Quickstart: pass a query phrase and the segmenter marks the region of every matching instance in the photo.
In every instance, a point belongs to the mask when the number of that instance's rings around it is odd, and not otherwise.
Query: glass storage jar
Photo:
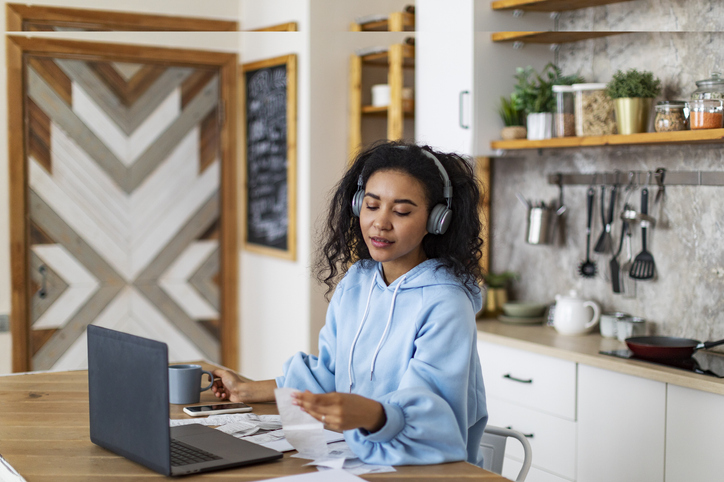
[[[654,122],[654,127],[656,132],[666,132],[686,130],[688,127],[688,109],[685,109],[685,101],[663,101],[656,104],[656,114]]]
[[[691,129],[703,129],[722,128],[723,124],[722,100],[714,99],[700,99],[687,102],[687,106],[690,112],[690,125]]]
[[[586,83],[584,84],[573,84],[573,88],[575,93],[575,114],[576,136],[596,136],[616,134],[617,128],[615,120],[614,106],[612,101],[605,92],[606,83]]]
[[[552,89],[556,99],[556,108],[554,114],[554,135],[558,137],[576,136],[575,127],[574,100],[574,92],[572,86],[562,85],[553,85]]]
[[[711,78],[698,81],[696,80],[697,90],[692,93],[691,100],[712,99],[724,99],[724,78],[721,77],[721,73],[717,72],[711,72]]]

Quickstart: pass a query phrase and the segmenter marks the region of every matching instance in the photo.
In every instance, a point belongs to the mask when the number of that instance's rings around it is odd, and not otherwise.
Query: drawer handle
[[[527,434],[521,432],[524,437],[529,438],[534,438],[534,434],[533,433]],[[515,430],[511,427],[513,426],[507,426],[506,428],[510,430]]]
[[[534,380],[530,379],[525,380],[514,377],[510,374],[504,374],[503,377],[510,380],[521,383],[525,383],[529,384],[533,382],[533,381]]]

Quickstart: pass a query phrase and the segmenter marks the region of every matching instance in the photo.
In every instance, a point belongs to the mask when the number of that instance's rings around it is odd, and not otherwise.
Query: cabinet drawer
[[[489,423],[496,426],[509,427],[526,435],[531,446],[533,456],[532,461],[533,466],[563,477],[574,480],[576,472],[576,423],[553,415],[543,413],[504,401],[491,396],[488,400]],[[523,458],[522,446],[518,441],[509,439],[506,448],[506,456],[522,462]]]
[[[573,421],[576,419],[576,364],[573,362],[479,341],[478,347],[487,395],[492,396]]]

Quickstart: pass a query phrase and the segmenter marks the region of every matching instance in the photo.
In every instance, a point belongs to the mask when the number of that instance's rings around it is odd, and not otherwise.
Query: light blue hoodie
[[[319,357],[300,353],[295,354],[284,364],[284,375],[276,379],[277,385],[320,393],[334,392],[355,393],[380,402],[385,410],[387,421],[379,431],[372,434],[361,428],[344,432],[348,445],[365,463],[387,465],[433,464],[464,460],[482,466],[482,456],[479,445],[488,417],[481,369],[476,347],[475,313],[482,307],[482,292],[469,290],[436,260],[426,260],[388,286],[384,282],[380,263],[364,261],[354,264],[337,286],[328,309],[325,325],[319,334]]]

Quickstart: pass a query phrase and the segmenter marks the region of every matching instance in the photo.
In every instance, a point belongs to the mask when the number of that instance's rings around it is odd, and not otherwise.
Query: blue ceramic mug
[[[203,369],[200,365],[191,364],[169,365],[169,401],[173,404],[189,404],[198,403],[200,399],[200,393],[211,388],[214,378],[212,373]],[[210,381],[208,386],[201,388],[201,382],[202,374],[208,374]]]

